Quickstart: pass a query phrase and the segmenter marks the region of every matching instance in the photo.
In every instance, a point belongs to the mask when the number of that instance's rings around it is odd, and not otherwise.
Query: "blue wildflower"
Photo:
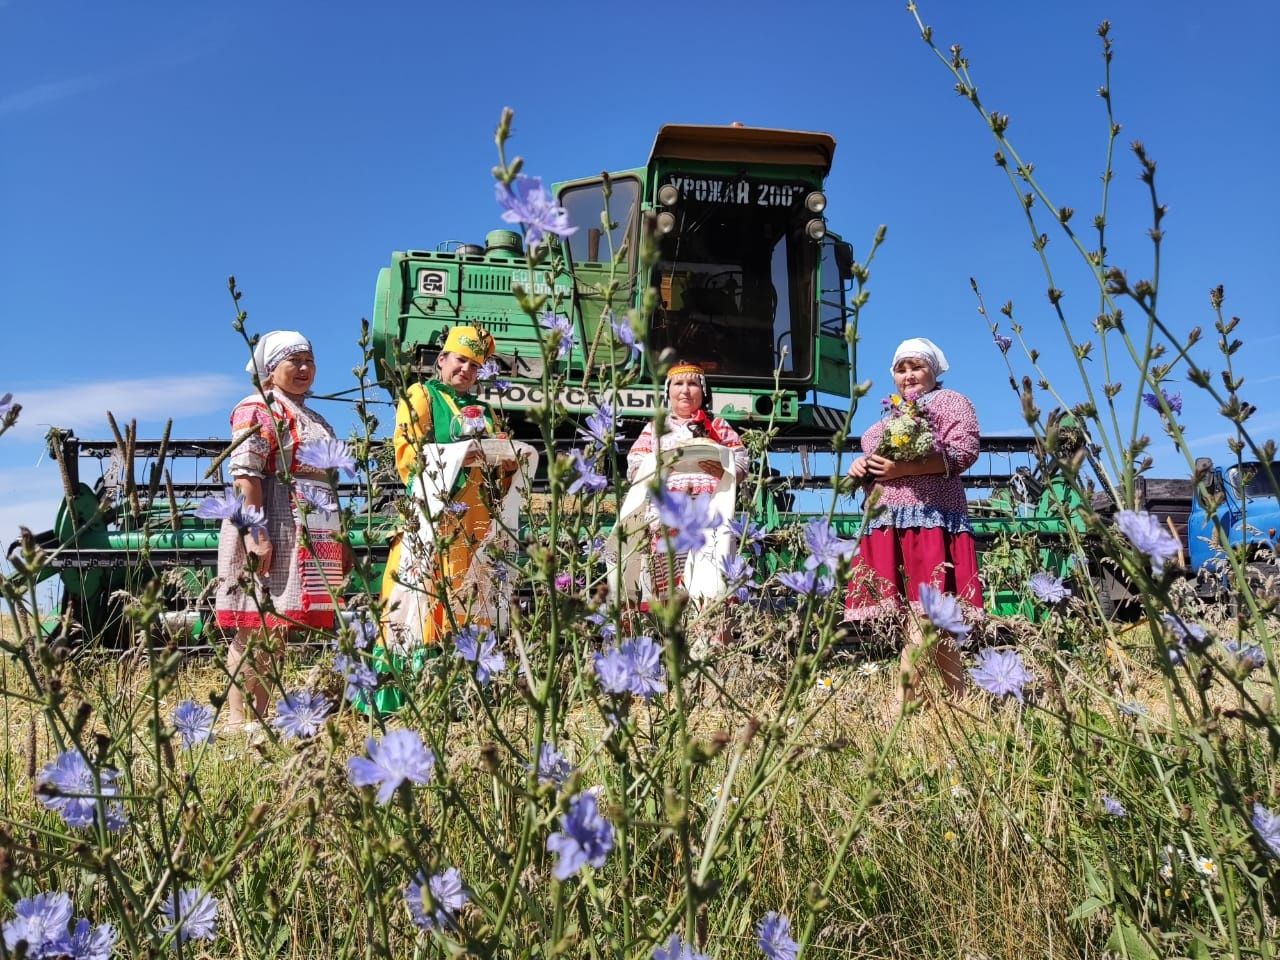
[[[1143,716],[1147,713],[1147,708],[1143,705],[1135,701],[1128,701],[1120,703],[1118,708],[1121,714],[1128,717],[1135,718]]]
[[[745,546],[757,557],[761,555],[766,534],[763,527],[751,521],[745,517],[732,519],[729,524],[730,530],[740,545]]]
[[[242,496],[232,487],[227,487],[223,496],[212,495],[204,498],[195,510],[195,516],[204,519],[228,520],[243,534],[252,534],[262,537],[267,537],[266,518],[262,508],[247,504]]]
[[[19,900],[15,906],[15,918],[3,925],[3,937],[7,954],[15,953],[20,942],[27,944],[27,956],[31,958],[57,957],[69,952],[68,926],[71,920],[72,906],[70,898],[65,892],[41,892],[32,897]]]
[[[631,682],[631,667],[629,659],[616,646],[595,655],[593,661],[594,670],[602,688],[608,694],[619,695],[630,692]]]
[[[746,602],[749,598],[749,582],[754,573],[753,567],[741,555],[732,554],[722,560],[721,571],[732,596],[740,602]]]
[[[71,960],[109,960],[118,937],[117,931],[111,924],[105,923],[94,926],[88,919],[78,918],[69,936],[67,954]]]
[[[376,802],[384,806],[393,797],[396,790],[403,783],[425,785],[431,778],[436,758],[432,751],[424,746],[418,733],[409,730],[397,729],[388,732],[380,741],[370,737],[366,742],[368,757],[353,757],[348,760],[349,778],[355,787],[377,786]]]
[[[1167,614],[1161,614],[1162,623],[1170,635],[1175,645],[1182,651],[1189,650],[1197,652],[1202,652],[1212,643],[1212,639],[1205,628],[1199,625],[1185,621],[1179,616]]]
[[[184,748],[189,748],[199,743],[208,743],[214,740],[213,726],[215,717],[214,711],[211,706],[199,704],[190,699],[182,702],[173,711],[172,722]]]
[[[547,310],[540,319],[540,324],[548,333],[548,342],[556,351],[556,358],[565,359],[570,355],[575,345],[575,333],[573,323],[569,318],[559,315]]]
[[[577,476],[566,490],[568,494],[573,495],[583,492],[590,494],[599,493],[607,489],[609,482],[607,476],[596,471],[591,462],[587,460],[582,451],[576,449],[570,452],[572,461]]]
[[[486,686],[494,675],[502,672],[506,666],[504,654],[496,650],[497,640],[493,630],[482,631],[474,626],[468,626],[459,631],[455,640],[455,655],[468,662],[475,664],[477,682],[482,686]]]
[[[1013,341],[1011,337],[1005,336],[993,331],[993,342],[1001,352],[1003,354],[1007,354],[1012,345]]]
[[[190,940],[213,940],[216,935],[219,901],[198,887],[190,887],[181,890],[174,896],[170,896],[162,905],[161,910],[170,922],[162,930],[167,935],[176,932],[178,943]]]
[[[809,553],[805,561],[806,570],[814,570],[823,565],[834,572],[840,560],[849,558],[856,552],[857,546],[856,541],[840,539],[826,517],[808,523],[803,530],[804,540]]]
[[[543,187],[541,178],[518,175],[510,185],[500,183],[496,184],[496,200],[503,208],[502,221],[512,224],[518,224],[523,227],[527,243],[531,246],[541,243],[546,234],[564,237],[572,235],[578,228],[570,224],[567,211],[556,204],[551,194]]]
[[[354,630],[354,646],[360,650],[366,649],[373,640],[377,639],[379,632],[378,624],[365,616],[358,616],[352,623]]]
[[[1050,573],[1041,571],[1032,575],[1028,582],[1031,592],[1041,601],[1048,604],[1058,604],[1072,596],[1072,591],[1064,585],[1063,580],[1055,577]]]
[[[605,611],[599,610],[587,615],[584,619],[598,628],[602,639],[607,642],[614,640],[617,634],[617,626]]]
[[[536,767],[538,782],[545,784],[554,784],[557,788],[562,786],[574,770],[565,755],[558,751],[552,744],[544,742],[541,746]]]
[[[359,656],[349,656],[345,654],[340,654],[335,658],[334,671],[343,677],[346,684],[343,696],[350,702],[364,701],[371,697],[377,688],[378,680],[375,670]]]
[[[775,911],[769,911],[759,922],[756,929],[758,946],[768,960],[796,960],[798,954],[799,946],[791,936],[790,922],[787,917]]]
[[[932,625],[940,631],[951,634],[958,645],[966,645],[973,626],[965,622],[962,608],[955,597],[945,593],[928,584],[919,587],[919,600],[923,613]]]
[[[632,693],[646,700],[666,691],[665,678],[665,671],[661,661],[662,647],[648,636],[639,636],[623,641],[620,647],[621,652],[628,660],[631,677],[630,689]]]
[[[589,563],[597,562],[603,560],[605,557],[606,542],[604,538],[598,536],[589,539],[582,544],[581,553],[585,561]]]
[[[719,516],[711,511],[710,498],[692,496],[682,491],[658,490],[654,498],[656,511],[661,522],[669,528],[672,548],[677,553],[698,551],[704,546],[713,529],[720,521]]]
[[[603,689],[608,693],[618,695],[630,693],[647,700],[666,691],[665,672],[661,662],[662,648],[649,636],[640,636],[624,640],[619,646],[597,654],[593,662],[595,671]]]
[[[1020,703],[1024,703],[1024,688],[1034,681],[1034,676],[1028,670],[1018,651],[1000,651],[988,648],[978,654],[976,666],[969,671],[974,683],[981,689],[996,698],[1012,696]]]
[[[603,866],[614,845],[614,830],[612,824],[599,812],[597,788],[579,794],[570,800],[568,809],[560,818],[560,830],[550,835],[547,841],[547,851],[558,856],[552,872],[556,879],[563,881],[577,874],[586,864],[598,868]]]
[[[1161,396],[1172,413],[1181,415],[1183,403],[1180,393],[1170,393],[1161,388],[1159,398],[1155,393],[1149,392],[1144,393],[1142,397],[1144,403],[1153,410],[1161,413]]]
[[[432,876],[428,881],[421,871],[406,887],[403,893],[413,924],[423,930],[445,928],[453,925],[459,912],[469,899],[461,879],[460,871],[455,867],[451,867]]]
[[[1116,515],[1115,524],[1136,549],[1150,560],[1153,572],[1158,575],[1163,572],[1164,564],[1178,555],[1179,544],[1176,538],[1163,526],[1158,518],[1149,513],[1142,511],[1121,510]]]
[[[655,947],[652,960],[709,960],[708,955],[697,952],[692,945],[685,943],[678,935],[673,933],[663,946]]]
[[[639,359],[643,351],[641,346],[637,341],[636,335],[629,322],[625,317],[620,321],[614,319],[610,313],[610,324],[616,340],[629,349],[629,359],[633,362]]]
[[[1263,668],[1266,664],[1265,652],[1261,646],[1256,644],[1248,645],[1233,640],[1224,643],[1223,647],[1236,661],[1240,665],[1246,668],[1246,673],[1251,673],[1255,670]]]
[[[1110,816],[1117,818],[1123,818],[1127,816],[1127,810],[1119,800],[1108,794],[1103,794],[1101,800],[1102,809]]]
[[[811,570],[796,572],[782,572],[778,574],[778,579],[784,586],[798,594],[822,597],[828,595],[834,588],[834,579],[827,576],[819,576],[816,570]]]
[[[505,393],[511,386],[510,382],[502,377],[501,366],[495,358],[490,358],[481,365],[477,375],[478,380],[489,383],[498,393]]]
[[[52,762],[44,766],[36,778],[38,801],[47,808],[56,811],[67,825],[74,828],[88,828],[95,822],[98,800],[117,796],[119,792],[116,782],[119,776],[118,770],[108,769],[99,770],[95,781],[94,771],[80,750],[72,749],[62,753]],[[112,831],[120,829],[128,823],[122,804],[118,801],[105,802],[105,827]]]
[[[620,421],[613,405],[606,401],[602,401],[596,410],[587,416],[584,422],[584,428],[579,431],[580,435],[585,439],[596,444],[603,450],[608,450],[612,448]]]
[[[353,478],[356,473],[356,461],[347,442],[332,438],[306,441],[299,447],[297,457],[299,463],[321,470],[340,470]]]
[[[276,705],[276,714],[271,724],[287,738],[307,738],[315,735],[323,727],[325,719],[330,711],[330,703],[324,695],[305,689],[289,690]]]
[[[338,508],[338,503],[331,489],[321,483],[301,481],[296,484],[304,502],[314,510],[325,515],[330,515],[336,512]]]
[[[1272,858],[1280,859],[1280,813],[1274,813],[1259,803],[1254,803],[1251,823],[1264,847]]]

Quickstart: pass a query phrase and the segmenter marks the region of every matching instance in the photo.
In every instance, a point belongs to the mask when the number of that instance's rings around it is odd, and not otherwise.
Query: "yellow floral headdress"
[[[484,364],[494,352],[495,346],[492,336],[474,326],[458,326],[450,329],[441,351],[452,353],[478,364]]]

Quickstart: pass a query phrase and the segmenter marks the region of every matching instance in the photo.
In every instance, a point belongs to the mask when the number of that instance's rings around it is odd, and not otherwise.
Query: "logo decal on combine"
[[[418,290],[419,294],[439,296],[445,294],[448,275],[445,271],[423,270],[418,273]]]

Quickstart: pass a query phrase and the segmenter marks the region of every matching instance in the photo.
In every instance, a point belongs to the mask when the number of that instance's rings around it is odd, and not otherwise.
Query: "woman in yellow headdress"
[[[396,467],[417,508],[417,521],[392,543],[380,591],[386,608],[379,664],[394,673],[436,654],[443,637],[466,625],[491,626],[495,623],[505,571],[484,555],[500,541],[509,540],[510,531],[496,528],[514,524],[511,516],[495,526],[491,507],[500,507],[504,516],[518,509],[518,488],[512,482],[518,464],[513,443],[511,459],[503,459],[499,472],[486,471],[486,456],[473,441],[500,437],[490,406],[471,393],[482,367],[495,351],[492,336],[472,325],[451,328],[437,361],[437,377],[410,387],[398,405],[393,443]],[[403,705],[402,691],[383,685],[373,697],[378,711],[388,713]]]

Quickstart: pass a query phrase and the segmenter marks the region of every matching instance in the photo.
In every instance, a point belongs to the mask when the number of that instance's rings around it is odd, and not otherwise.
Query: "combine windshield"
[[[681,189],[674,230],[661,239],[661,258],[652,279],[660,301],[650,330],[655,350],[671,347],[679,358],[698,362],[713,377],[772,379],[774,368],[781,367],[783,380],[809,380],[812,364],[814,298],[812,286],[818,246],[804,234],[810,217],[803,205],[808,188],[803,185],[675,176],[669,179]]]

